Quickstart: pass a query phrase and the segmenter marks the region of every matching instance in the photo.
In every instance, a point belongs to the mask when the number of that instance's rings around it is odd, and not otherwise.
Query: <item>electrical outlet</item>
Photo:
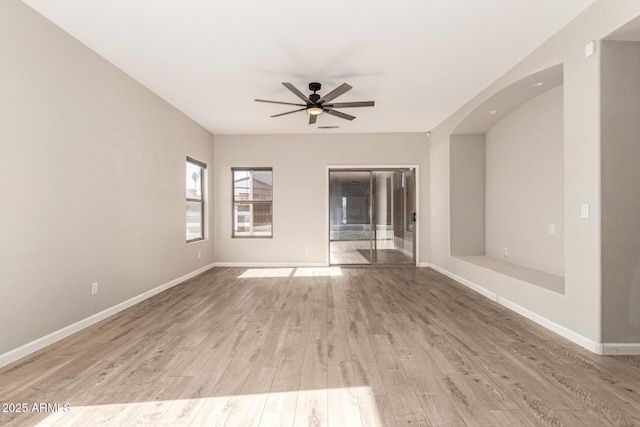
[[[98,284],[99,283],[95,282],[91,284],[91,295],[96,295],[98,292]]]
[[[305,248],[305,253],[307,253],[307,255],[310,251],[310,248],[306,247],[308,248]]]
[[[507,257],[508,255],[508,250],[507,248],[503,248],[503,257]]]
[[[555,224],[549,224],[549,234],[555,234]]]

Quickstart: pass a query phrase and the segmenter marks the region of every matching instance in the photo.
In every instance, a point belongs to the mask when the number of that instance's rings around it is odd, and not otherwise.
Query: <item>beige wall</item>
[[[428,144],[424,133],[401,133],[396,134],[256,135],[217,135],[214,147],[214,193],[216,210],[215,229],[216,262],[228,265],[325,265],[328,261],[328,166],[348,165],[353,166],[361,165],[392,166],[419,165],[419,261],[424,263],[429,261],[429,217]],[[273,214],[273,239],[231,239],[231,167],[272,167],[274,191]]]
[[[603,292],[603,340],[610,342],[640,342],[640,42],[603,41],[602,46],[602,270]]]
[[[485,250],[485,134],[466,134],[464,135],[452,135],[450,139],[450,229],[451,255],[483,255]]]
[[[594,57],[585,57],[585,44],[591,40],[599,40],[640,14],[640,2],[600,0],[581,15],[453,114],[431,132],[430,170],[431,176],[431,206],[433,210],[431,242],[431,261],[434,266],[467,282],[481,287],[503,301],[508,301],[557,331],[589,348],[596,349],[601,341],[602,323],[600,191],[600,44]],[[564,159],[565,295],[560,295],[460,261],[450,256],[448,209],[450,198],[449,168],[442,165],[449,165],[449,139],[456,126],[483,101],[500,90],[529,75],[558,64],[564,64]],[[591,217],[587,219],[580,218],[580,204],[590,204]]]
[[[211,240],[189,245],[185,244],[185,158],[187,154],[213,166],[212,135],[110,64],[17,0],[3,0],[0,5],[0,193],[3,197],[0,212],[0,325],[0,355],[207,265],[215,259]],[[99,295],[90,296],[91,282],[99,282]]]
[[[510,113],[488,131],[486,135],[486,172],[485,179],[486,205],[485,255],[491,257],[560,276],[564,276],[564,207],[563,86],[558,86],[534,98]],[[556,234],[550,234],[549,225],[554,224]],[[504,247],[508,253],[507,257],[502,256]]]

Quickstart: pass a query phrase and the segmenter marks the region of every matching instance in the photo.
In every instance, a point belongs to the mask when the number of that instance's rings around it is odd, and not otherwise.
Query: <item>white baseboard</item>
[[[214,267],[227,267],[250,268],[301,268],[310,267],[314,268],[321,267],[331,267],[325,263],[266,263],[244,262],[217,262]],[[430,263],[420,262],[417,267],[431,267]]]
[[[0,368],[13,362],[75,333],[109,317],[138,303],[185,281],[214,267],[213,263],[196,270],[125,301],[86,318],[53,332],[10,351],[0,355]]]
[[[498,296],[497,302],[500,304],[546,328],[553,332],[594,353],[602,355],[603,353],[603,345],[585,337],[567,328],[541,316],[519,305]]]
[[[494,293],[486,289],[447,270],[432,264],[431,268],[445,275],[467,287],[515,312],[555,333],[592,352],[601,355],[640,355],[640,343],[598,343],[575,332],[544,317],[532,311],[501,297]]]
[[[603,349],[601,354],[608,355],[640,355],[640,343],[606,343],[602,345]]]
[[[328,267],[327,263],[291,263],[283,262],[285,263],[276,262],[278,263],[260,262],[216,262],[215,265],[217,267],[230,267],[253,268],[288,268],[321,267]]]
[[[431,268],[445,275],[469,288],[482,295],[498,303],[498,298],[497,294],[489,291],[484,288],[477,285],[472,282],[465,279],[438,266],[432,264]]]

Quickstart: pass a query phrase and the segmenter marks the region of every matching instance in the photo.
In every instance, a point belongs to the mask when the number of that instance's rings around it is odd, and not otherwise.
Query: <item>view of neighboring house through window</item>
[[[273,191],[272,168],[232,168],[233,184],[233,224],[232,237],[272,237],[272,213]]]
[[[204,189],[203,182],[203,178],[206,165],[203,163],[188,157],[186,160],[186,241],[190,242],[204,239],[204,219],[205,203],[203,195]]]

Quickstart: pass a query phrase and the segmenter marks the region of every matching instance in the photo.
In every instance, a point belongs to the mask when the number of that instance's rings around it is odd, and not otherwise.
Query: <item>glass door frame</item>
[[[413,198],[414,212],[416,212],[416,220],[414,224],[412,240],[413,240],[413,261],[412,265],[419,266],[419,229],[420,225],[418,220],[419,216],[417,213],[419,208],[419,165],[326,165],[326,190],[325,223],[327,228],[325,235],[328,243],[326,253],[326,265],[350,265],[348,264],[331,264],[331,226],[330,222],[331,172],[370,172],[370,183],[369,192],[370,200],[369,204],[370,250],[370,260],[369,264],[351,264],[354,265],[369,265],[373,266],[377,265],[374,261],[374,244],[377,246],[375,242],[375,223],[373,212],[373,178],[375,172],[398,172],[410,170],[413,172]]]

